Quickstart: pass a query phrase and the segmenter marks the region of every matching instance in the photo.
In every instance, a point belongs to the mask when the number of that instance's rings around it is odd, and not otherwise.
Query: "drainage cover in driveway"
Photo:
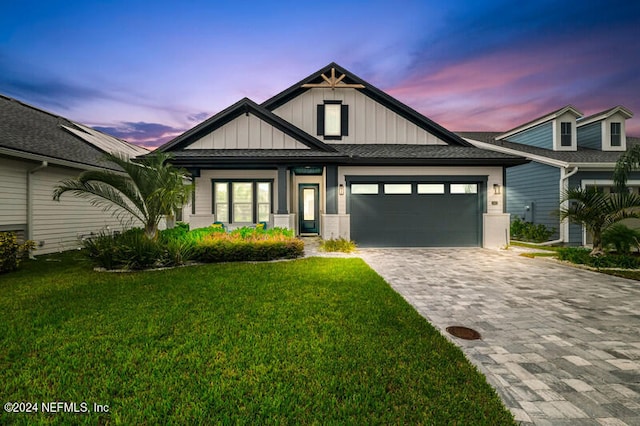
[[[461,326],[451,326],[446,328],[446,331],[450,334],[456,337],[466,340],[474,340],[481,339],[480,333],[473,329]]]

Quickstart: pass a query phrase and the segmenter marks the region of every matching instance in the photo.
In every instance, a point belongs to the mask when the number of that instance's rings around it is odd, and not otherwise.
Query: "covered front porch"
[[[205,227],[217,222],[222,223],[229,229],[245,226],[254,226],[258,223],[265,222],[267,227],[278,227],[294,229],[298,236],[320,236],[325,239],[342,237],[349,239],[349,214],[338,214],[339,198],[344,196],[344,186],[338,186],[338,167],[334,165],[315,165],[281,164],[268,167],[249,169],[190,169],[195,182],[195,189],[191,204],[183,210],[183,220],[193,228]]]

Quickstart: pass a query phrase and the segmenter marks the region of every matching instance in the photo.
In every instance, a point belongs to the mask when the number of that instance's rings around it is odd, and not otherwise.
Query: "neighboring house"
[[[120,152],[132,157],[145,154],[147,150],[130,144],[85,126],[28,105],[0,94],[0,231],[15,231],[21,239],[31,239],[37,242],[38,248],[35,254],[42,254],[78,248],[83,237],[103,231],[123,229],[123,224],[110,214],[97,207],[92,207],[87,199],[75,197],[71,193],[63,195],[60,202],[52,201],[52,194],[55,186],[62,180],[75,178],[85,170],[107,169],[121,171],[112,164],[103,162],[102,158],[106,152]]]
[[[504,211],[503,178],[506,168],[527,163],[521,155],[506,154],[478,148],[336,64],[332,63],[259,105],[245,98],[157,149],[172,154],[175,165],[188,169],[195,179],[196,187],[190,213],[183,216],[194,227],[206,226],[217,221],[233,227],[265,222],[272,226],[293,228],[298,235],[319,235],[325,238],[349,237],[362,246],[472,246],[499,247],[507,244],[509,217]]]
[[[558,215],[562,194],[566,189],[580,187],[585,188],[595,186],[608,193],[613,186],[612,174],[617,160],[625,150],[640,140],[626,136],[625,120],[632,117],[632,112],[621,105],[587,117],[574,107],[569,105],[503,133],[491,132],[458,132],[459,136],[479,147],[497,152],[523,156],[530,159],[530,163],[507,169],[506,175],[507,199],[506,211],[514,217],[556,229],[552,239],[573,245],[591,244],[590,237],[581,226],[560,221]],[[640,173],[634,172],[630,175],[628,185],[637,193],[640,186]]]

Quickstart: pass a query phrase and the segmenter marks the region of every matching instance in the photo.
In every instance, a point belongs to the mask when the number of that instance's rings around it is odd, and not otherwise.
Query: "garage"
[[[481,245],[483,190],[484,186],[482,182],[457,181],[437,182],[401,181],[390,179],[385,181],[369,182],[363,181],[349,182],[348,206],[350,215],[351,237],[360,247],[477,247]]]

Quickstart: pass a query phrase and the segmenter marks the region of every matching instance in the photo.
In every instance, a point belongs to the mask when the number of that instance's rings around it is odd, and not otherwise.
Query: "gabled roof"
[[[132,157],[148,152],[147,150],[62,117],[24,103],[9,97],[0,95],[0,153],[17,157],[68,165],[82,168],[91,167],[106,168],[118,170],[117,166],[103,161],[104,154],[108,152],[120,152]]]
[[[576,118],[580,117],[584,114],[571,105],[567,105],[550,113],[544,115],[536,118],[526,123],[517,126],[503,133],[496,136],[495,139],[499,140],[508,138],[508,137],[529,129],[552,120],[568,112],[572,113]]]
[[[177,137],[156,149],[159,152],[167,152],[182,149],[206,135],[217,129],[243,114],[252,114],[260,119],[276,128],[312,149],[323,152],[335,152],[333,148],[283,119],[279,117],[267,109],[259,105],[245,97],[239,101]]]
[[[334,62],[333,62],[318,71],[293,85],[287,89],[262,103],[263,107],[269,110],[273,110],[310,89],[301,86],[306,84],[323,83],[323,74],[328,74],[334,69],[345,76],[342,82],[349,84],[360,84],[365,87],[353,89],[359,91],[406,119],[427,131],[431,133],[450,145],[471,146],[468,142],[406,105],[365,81]]]
[[[582,118],[577,121],[577,125],[578,127],[593,123],[599,121],[603,120],[619,112],[627,119],[633,118],[633,113],[628,109],[623,106],[617,106],[601,112],[596,113],[586,117]]]

